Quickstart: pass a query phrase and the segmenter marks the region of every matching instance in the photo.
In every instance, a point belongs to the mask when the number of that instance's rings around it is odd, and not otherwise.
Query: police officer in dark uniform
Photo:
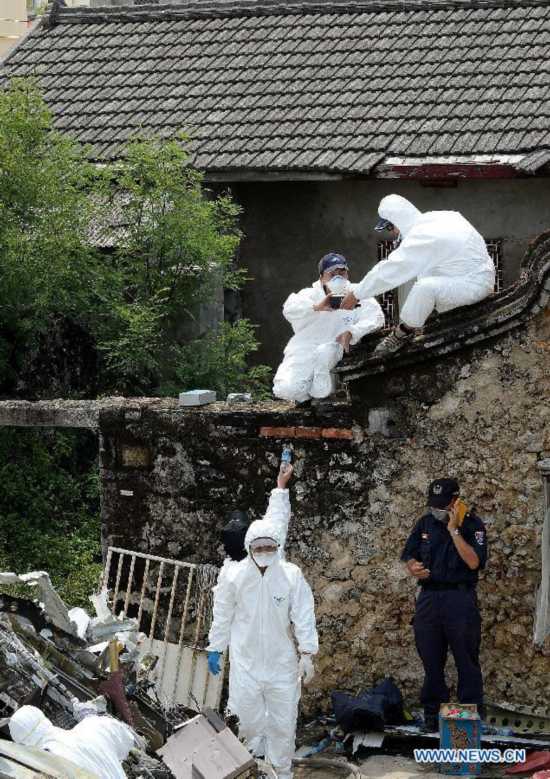
[[[416,645],[424,666],[425,676],[420,699],[424,707],[425,727],[430,732],[437,731],[440,704],[449,701],[449,690],[446,683],[444,671],[449,647],[453,655],[458,673],[458,702],[476,704],[483,717],[483,682],[479,659],[481,624],[476,594],[478,571],[485,567],[487,556],[486,531],[482,520],[471,511],[464,514],[465,506],[459,499],[459,484],[455,479],[441,478],[431,482],[428,491],[428,510],[416,524],[406,543],[401,558],[407,565],[409,573],[417,579],[420,586],[413,625]]]

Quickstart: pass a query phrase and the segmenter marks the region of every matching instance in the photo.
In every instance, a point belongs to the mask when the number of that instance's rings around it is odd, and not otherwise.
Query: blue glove
[[[220,661],[221,653],[217,652],[210,651],[207,653],[208,661],[208,667],[210,672],[214,675],[218,675],[221,671],[220,665]]]

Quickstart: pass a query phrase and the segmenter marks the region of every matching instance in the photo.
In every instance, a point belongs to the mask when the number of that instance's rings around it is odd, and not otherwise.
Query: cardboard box
[[[215,712],[206,709],[203,713],[193,718],[178,728],[162,748],[157,751],[177,779],[195,779],[200,776],[206,779],[235,779],[239,777],[244,779],[256,765],[255,760]]]

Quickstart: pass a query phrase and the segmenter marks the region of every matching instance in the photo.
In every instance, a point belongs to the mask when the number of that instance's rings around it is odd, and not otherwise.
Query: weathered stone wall
[[[532,645],[535,598],[541,575],[540,543],[543,519],[543,499],[537,461],[550,455],[550,318],[546,309],[527,326],[488,345],[368,379],[353,387],[353,409],[300,411],[271,403],[233,410],[221,404],[197,410],[179,410],[172,401],[134,402],[99,409],[105,543],[191,561],[222,563],[219,533],[227,510],[246,507],[259,518],[274,480],[283,440],[293,439],[297,471],[292,488],[293,517],[286,555],[302,567],[315,592],[321,648],[317,664],[320,673],[304,701],[308,711],[328,706],[328,692],[337,687],[358,690],[390,672],[411,702],[417,699],[422,675],[411,629],[415,586],[397,559],[406,537],[424,507],[426,484],[438,475],[454,475],[460,480],[464,497],[487,522],[490,549],[489,563],[478,590],[484,621],[482,654],[488,699],[528,705],[550,714],[550,640],[540,649]],[[377,433],[376,417],[391,420]]]

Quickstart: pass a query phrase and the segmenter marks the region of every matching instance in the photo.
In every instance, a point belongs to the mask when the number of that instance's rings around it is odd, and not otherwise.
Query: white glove
[[[299,678],[303,678],[305,685],[309,684],[315,676],[315,669],[310,655],[306,654],[302,654],[300,657],[299,666]]]

